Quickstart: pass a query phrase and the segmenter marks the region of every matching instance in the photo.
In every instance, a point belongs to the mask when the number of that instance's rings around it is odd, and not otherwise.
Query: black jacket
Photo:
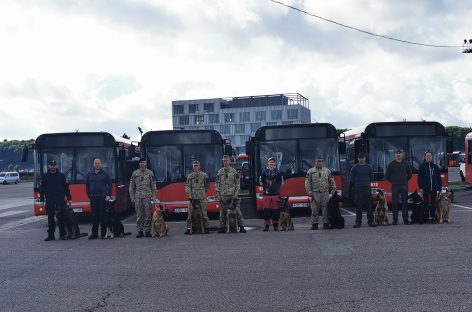
[[[429,163],[425,161],[421,164],[419,168],[418,185],[419,188],[427,192],[439,192],[442,188],[442,183],[441,179],[440,170],[437,165],[433,163]]]
[[[40,201],[44,201],[44,197],[49,198],[57,197],[62,198],[66,196],[68,200],[71,200],[71,195],[68,184],[66,181],[65,175],[58,171],[53,173],[48,170],[43,176],[41,180],[40,193]]]
[[[279,195],[281,186],[283,182],[283,178],[280,172],[276,169],[272,170],[271,172],[268,168],[264,168],[261,172],[259,179],[260,183],[260,185],[262,185],[264,192],[265,195]]]
[[[403,159],[400,163],[395,160],[394,160],[387,166],[386,179],[392,184],[401,185],[403,184],[407,184],[410,179],[412,176],[412,171],[410,165],[404,160]]]

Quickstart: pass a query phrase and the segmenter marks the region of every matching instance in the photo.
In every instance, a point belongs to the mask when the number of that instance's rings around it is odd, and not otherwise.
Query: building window
[[[234,114],[235,113],[225,113],[224,116],[224,121],[227,122],[233,122],[235,121]]]
[[[259,111],[255,112],[255,121],[265,121],[266,119],[266,111]]]
[[[267,122],[266,125],[269,126],[277,125],[277,122]]]
[[[215,127],[211,125],[206,125],[205,124],[204,129],[209,130],[215,130]]]
[[[244,146],[245,145],[247,140],[248,140],[248,136],[238,136],[239,138],[240,143],[242,144],[239,144]]]
[[[235,127],[235,133],[243,133],[247,132],[245,130],[245,124],[236,124]]]
[[[273,110],[275,111],[271,111],[271,119],[274,120],[282,120],[282,110]]]
[[[213,113],[214,111],[214,103],[204,103],[204,112],[207,113]]]
[[[195,115],[194,118],[194,123],[195,125],[199,125],[203,123],[204,123],[204,115]]]
[[[187,115],[183,116],[179,116],[179,125],[189,125],[189,116]]]
[[[296,109],[291,109],[287,110],[287,119],[298,119],[298,110]]]
[[[230,125],[221,125],[220,128],[220,133],[223,134],[229,134],[230,132]]]
[[[209,123],[219,123],[219,114],[210,114],[209,117]]]
[[[249,122],[250,120],[250,112],[240,112],[239,115],[239,121],[242,122]]]
[[[197,113],[199,112],[198,105],[199,104],[189,104],[189,113],[192,114]]]
[[[293,124],[293,121],[283,121],[282,124],[284,125],[288,125]]]
[[[176,115],[180,115],[184,114],[184,105],[174,105],[173,108],[173,114]]]
[[[261,125],[261,123],[251,123],[251,133],[254,133]]]

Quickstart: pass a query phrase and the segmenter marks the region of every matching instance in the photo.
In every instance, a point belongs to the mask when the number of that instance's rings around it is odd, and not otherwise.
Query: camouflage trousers
[[[312,213],[311,214],[311,224],[318,224],[319,220],[319,214],[321,208],[322,215],[322,219],[323,223],[328,223],[327,208],[327,204],[329,200],[329,192],[313,192],[313,197],[310,204]]]
[[[231,195],[222,195],[222,200],[220,203],[220,214],[219,219],[220,223],[220,227],[225,227],[226,225],[226,214],[227,210],[232,208],[230,204],[225,204],[229,201],[234,197]],[[244,226],[244,221],[240,208],[240,198],[236,198],[233,202],[236,213],[237,219],[239,226]]]
[[[146,197],[144,198],[136,198],[135,201],[135,209],[137,217],[137,223],[136,221],[137,228],[137,232],[150,232],[151,230],[151,210],[152,206],[151,199],[150,197]]]
[[[192,216],[195,220],[197,218],[200,212],[196,209],[194,207],[191,203],[189,203],[188,208],[188,216],[186,221],[187,225],[187,229],[190,229],[192,224],[191,225],[191,220]],[[209,219],[207,213],[206,202],[207,204],[206,199],[201,199],[200,201],[203,224],[204,228],[209,228]]]

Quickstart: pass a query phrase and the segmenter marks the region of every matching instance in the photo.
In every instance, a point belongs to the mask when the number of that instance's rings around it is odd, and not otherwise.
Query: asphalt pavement
[[[169,237],[135,239],[135,216],[123,217],[126,230],[133,232],[132,236],[110,240],[90,240],[83,238],[77,240],[44,242],[46,235],[46,219],[32,217],[32,184],[0,186],[0,311],[307,311],[472,311],[472,305],[472,232],[472,192],[465,190],[456,192],[451,224],[379,226],[371,229],[364,224],[360,229],[353,229],[354,219],[351,207],[342,211],[346,221],[346,229],[310,231],[309,218],[302,213],[295,220],[295,232],[261,232],[262,220],[251,218],[245,221],[249,231],[245,234],[182,235],[186,227],[182,220],[175,219],[169,222],[171,228]],[[83,232],[90,232],[90,225],[85,222],[80,225]],[[212,227],[217,227],[217,220],[211,220]],[[2,212],[19,213],[1,216]]]

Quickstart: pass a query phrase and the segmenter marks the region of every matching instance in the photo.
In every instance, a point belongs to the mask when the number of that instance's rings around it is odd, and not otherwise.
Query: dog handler
[[[421,224],[425,222],[432,223],[436,223],[435,218],[436,220],[436,202],[438,199],[439,194],[442,188],[442,184],[440,172],[439,167],[433,163],[433,155],[431,151],[426,151],[424,155],[424,162],[420,165],[419,170],[418,186],[423,195],[423,210],[420,214],[420,222]],[[429,220],[428,217],[428,212],[429,214]]]
[[[65,198],[69,201],[71,200],[71,196],[68,183],[66,181],[65,175],[58,171],[56,165],[56,161],[53,160],[48,163],[48,171],[43,176],[41,180],[40,191],[40,201],[42,202],[46,200],[45,206],[48,217],[48,236],[45,241],[55,240],[55,229],[56,225],[54,217],[57,216],[60,237],[61,241],[67,239],[66,234],[63,217],[63,213],[61,213],[65,207]]]
[[[104,217],[106,206],[106,201],[110,200],[110,198],[112,191],[112,182],[108,173],[102,169],[101,159],[96,158],[93,162],[94,170],[87,173],[86,180],[86,192],[90,202],[92,217],[92,233],[89,239],[98,239],[98,228],[100,223],[101,231],[101,238],[104,238],[106,231],[106,227]]]
[[[280,199],[279,195],[281,186],[283,182],[283,178],[280,172],[276,167],[276,162],[274,157],[270,157],[266,168],[263,168],[259,177],[259,183],[263,188],[263,203],[264,225],[263,231],[269,231],[269,227],[272,222],[272,224],[275,232],[278,230],[278,224],[280,213]]]
[[[147,168],[147,162],[145,158],[141,158],[139,164],[140,168],[134,171],[131,177],[129,187],[130,199],[135,208],[137,216],[137,233],[136,238],[147,237],[151,237],[151,213],[152,203],[151,201],[156,199],[156,185],[153,172]]]
[[[399,148],[395,153],[395,159],[388,165],[386,173],[386,179],[391,183],[392,191],[393,222],[392,225],[398,225],[398,194],[401,198],[402,212],[403,221],[405,225],[409,225],[408,214],[407,200],[408,194],[408,182],[412,176],[412,171],[410,166],[403,158],[403,151]]]
[[[358,228],[361,227],[362,221],[362,212],[365,207],[367,214],[367,219],[369,227],[375,227],[375,224],[373,222],[372,199],[371,183],[374,179],[372,167],[366,163],[366,157],[363,152],[359,152],[357,159],[358,159],[358,163],[354,165],[351,169],[350,174],[350,182],[354,189],[354,199],[356,207],[356,219],[355,223],[354,228]]]
[[[244,226],[244,220],[240,208],[240,200],[238,196],[240,188],[240,178],[236,170],[232,168],[230,158],[227,154],[222,157],[223,163],[223,168],[219,169],[216,177],[215,188],[220,204],[220,228],[217,233],[226,233],[226,212],[228,208],[228,203],[231,202],[235,205],[235,209],[238,223],[240,227],[239,229],[241,233],[246,233]]]
[[[210,180],[207,174],[200,170],[200,161],[193,161],[192,166],[193,173],[189,174],[186,180],[185,189],[186,194],[190,201],[188,211],[187,224],[187,228],[184,234],[189,235],[192,233],[192,216],[195,212],[193,208],[195,201],[199,201],[200,206],[202,211],[203,225],[204,229],[202,234],[209,234],[209,219],[207,214],[206,203],[206,195],[205,193],[209,191],[210,187]]]

